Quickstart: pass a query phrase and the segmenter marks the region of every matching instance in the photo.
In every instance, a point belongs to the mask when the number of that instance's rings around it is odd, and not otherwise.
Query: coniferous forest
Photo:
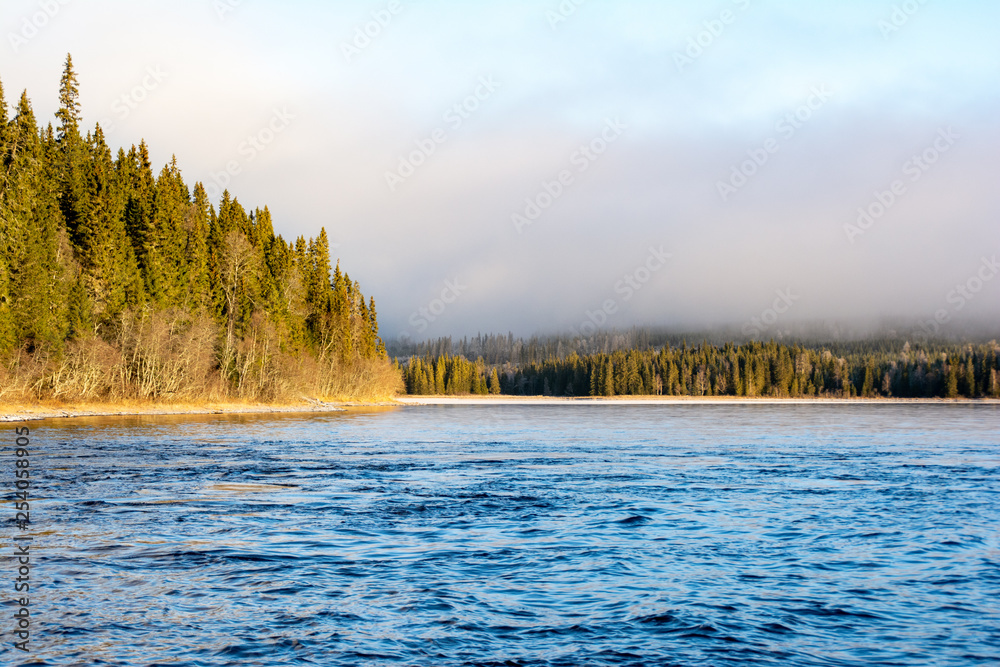
[[[527,341],[491,336],[472,342],[443,339],[423,346],[423,354],[410,356],[402,368],[408,393],[419,395],[452,394],[488,394],[570,396],[688,396],[874,398],[1000,398],[1000,344],[993,342],[977,345],[946,343],[911,344],[907,342],[860,341],[835,345],[762,343],[678,345],[660,344],[640,350],[633,339],[625,349],[579,353],[572,348],[582,342],[569,340]],[[473,363],[462,352],[480,351]]]
[[[9,108],[0,82],[0,388],[3,399],[43,398],[123,400],[358,398],[371,399],[393,396],[400,385],[398,369],[390,362],[380,338],[374,300],[366,300],[358,284],[331,262],[326,232],[289,242],[275,235],[269,208],[247,209],[227,191],[219,202],[210,202],[201,183],[186,185],[176,158],[154,174],[146,143],[113,151],[99,126],[83,131],[78,81],[71,57],[66,58],[54,126],[36,118],[26,92]]]

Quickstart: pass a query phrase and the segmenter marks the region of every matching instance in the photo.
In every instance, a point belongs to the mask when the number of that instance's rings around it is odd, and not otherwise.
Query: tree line
[[[565,356],[519,364],[487,364],[481,357],[475,362],[453,355],[412,357],[401,365],[408,394],[487,394],[569,396],[692,396],[797,397],[1000,398],[1000,343],[972,344],[895,345],[887,341],[865,341],[841,345],[840,355],[826,347],[764,342],[664,346],[654,349],[621,350],[582,355],[574,351]]]
[[[0,82],[0,361],[0,395],[91,398],[233,397],[270,400],[303,395],[361,397],[392,394],[400,381],[379,336],[375,303],[331,260],[326,232],[288,242],[275,232],[268,207],[247,209],[226,190],[216,207],[200,182],[189,188],[175,158],[155,174],[145,141],[113,153],[99,124],[83,134],[78,78],[69,55],[61,79],[56,123],[39,124],[25,90],[10,112]]]

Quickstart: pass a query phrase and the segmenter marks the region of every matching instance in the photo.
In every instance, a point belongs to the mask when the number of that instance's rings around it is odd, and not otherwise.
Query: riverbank
[[[172,403],[139,402],[131,403],[83,403],[48,401],[29,404],[9,404],[0,402],[0,422],[33,421],[58,418],[157,415],[243,414],[343,412],[350,408],[387,406],[398,405],[391,402],[372,403],[358,402],[324,402],[312,400],[297,402],[270,404],[248,402]]]
[[[644,396],[588,397],[466,396],[406,396],[397,398],[397,402],[406,405],[542,405],[565,404],[615,404],[648,405],[711,404],[915,404],[983,404],[1000,405],[999,399],[884,398],[816,398],[736,397]]]
[[[403,396],[391,401],[373,402],[325,402],[313,400],[275,404],[245,402],[193,403],[160,403],[150,402],[110,403],[85,403],[46,401],[28,404],[0,402],[0,422],[33,421],[58,418],[159,415],[310,413],[338,412],[356,408],[457,405],[480,406],[525,405],[657,405],[728,404],[884,404],[935,404],[1000,405],[1000,399],[904,399],[882,398],[869,399],[807,398],[667,397],[618,396],[612,397],[450,396]]]

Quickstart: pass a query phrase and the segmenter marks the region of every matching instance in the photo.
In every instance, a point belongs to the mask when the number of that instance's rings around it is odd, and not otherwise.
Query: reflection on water
[[[1000,454],[1000,410],[990,406],[608,405],[421,407],[341,414],[90,419],[33,424],[38,495],[32,514],[37,553],[33,606],[34,664],[51,665],[818,665],[982,665],[1000,663]],[[13,531],[13,512],[5,509],[6,535]]]

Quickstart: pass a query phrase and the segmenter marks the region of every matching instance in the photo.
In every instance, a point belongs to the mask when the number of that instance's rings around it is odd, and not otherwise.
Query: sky
[[[315,236],[324,226],[342,266],[376,300],[383,337],[420,339],[491,332],[587,334],[597,328],[731,326],[763,339],[804,321],[907,319],[919,330],[945,331],[971,321],[1000,322],[1000,187],[1000,88],[999,3],[983,1],[779,0],[660,1],[536,0],[319,2],[311,0],[5,0],[0,11],[0,74],[10,103],[25,88],[39,117],[53,119],[64,58],[71,52],[79,78],[85,125],[102,124],[112,147],[148,142],[156,171],[175,154],[187,183],[203,182],[216,199],[225,187],[248,209],[268,205],[283,237]]]

